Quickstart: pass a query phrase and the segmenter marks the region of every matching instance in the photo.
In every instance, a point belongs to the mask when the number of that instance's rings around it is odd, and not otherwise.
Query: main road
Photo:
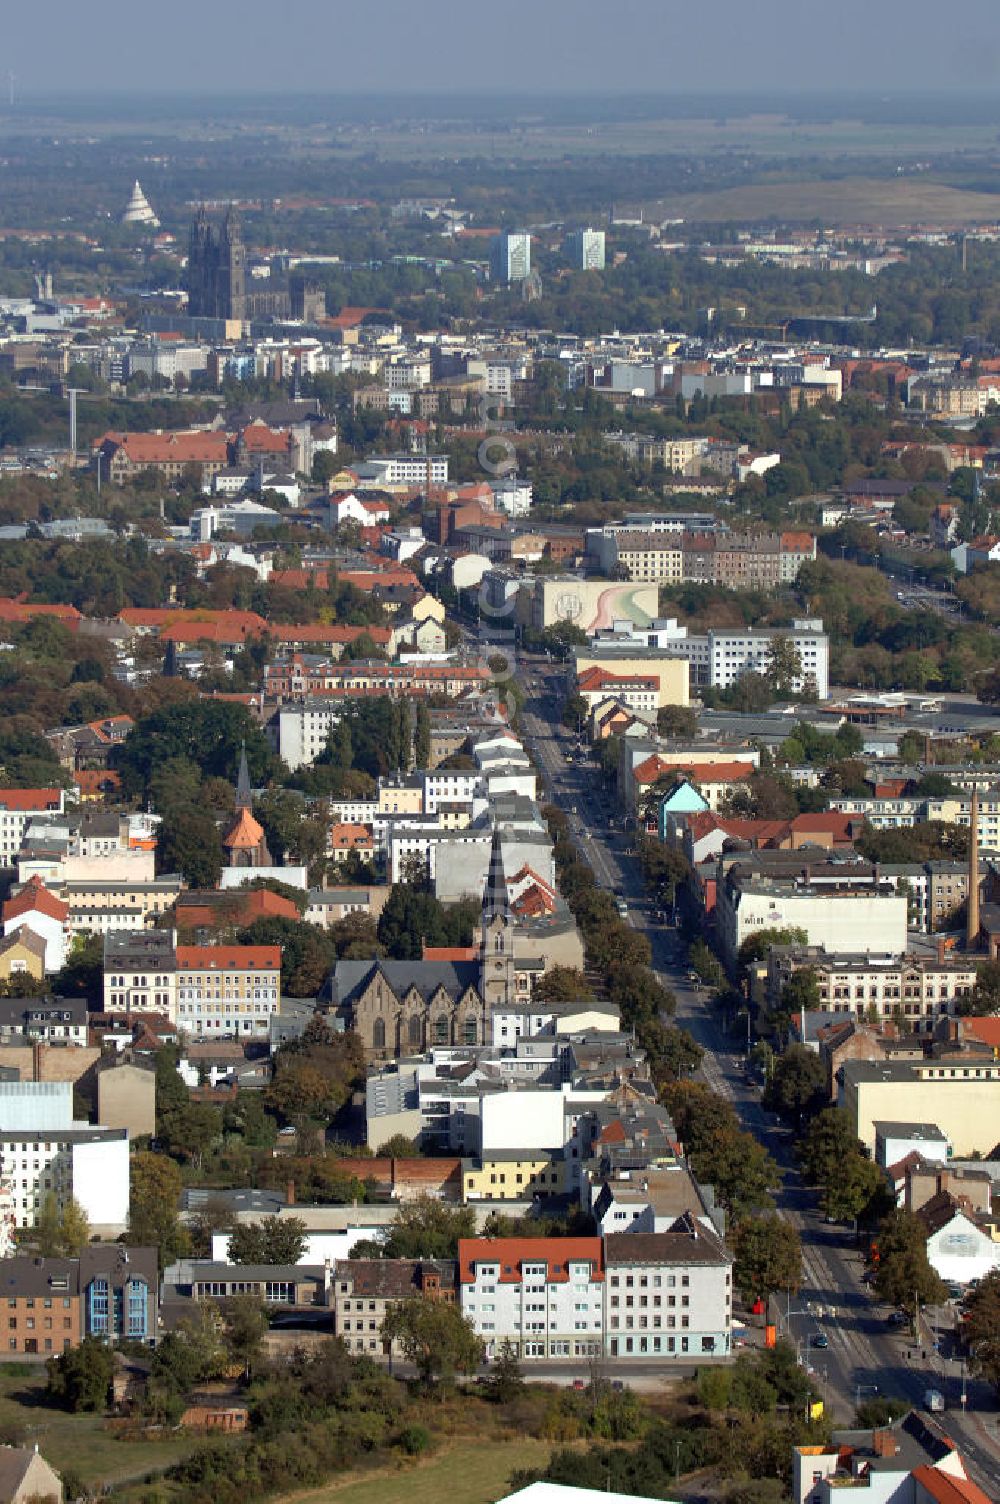
[[[650,940],[655,974],[677,996],[676,1022],[689,1030],[705,1052],[699,1075],[734,1107],[743,1126],[764,1143],[781,1168],[774,1198],[779,1211],[799,1230],[803,1249],[803,1287],[786,1304],[780,1325],[820,1382],[830,1414],[841,1423],[849,1423],[859,1402],[877,1395],[901,1398],[920,1408],[929,1387],[944,1392],[948,1406],[947,1430],[955,1437],[982,1487],[990,1491],[1000,1468],[997,1415],[988,1385],[966,1380],[967,1408],[961,1406],[963,1379],[958,1363],[936,1354],[930,1341],[921,1347],[889,1324],[890,1310],[875,1303],[862,1282],[863,1260],[845,1227],[824,1223],[812,1193],[802,1184],[795,1164],[792,1133],[764,1108],[747,1068],[745,1035],[727,1036],[702,991],[689,983],[684,945],[675,929],[657,922],[627,835],[612,826],[616,811],[594,762],[578,748],[576,736],[560,724],[565,669],[542,659],[521,659],[519,678],[526,695],[521,717],[523,736],[542,774],[542,797],[567,813],[574,838],[601,886],[627,902],[630,922]]]

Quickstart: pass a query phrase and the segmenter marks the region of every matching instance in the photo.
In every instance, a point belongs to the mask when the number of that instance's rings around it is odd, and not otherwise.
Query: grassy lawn
[[[121,1441],[105,1430],[102,1416],[93,1415],[72,1415],[45,1404],[45,1369],[41,1367],[22,1373],[16,1372],[17,1365],[0,1365],[0,1429],[13,1428],[24,1434],[27,1445],[37,1444],[40,1451],[56,1470],[72,1469],[88,1483],[123,1481],[167,1465],[189,1452],[196,1443],[194,1437],[183,1435],[159,1441]]]
[[[424,1461],[398,1464],[393,1468],[376,1471],[364,1479],[330,1484],[320,1489],[288,1496],[289,1504],[357,1504],[442,1504],[492,1504],[507,1493],[510,1474],[517,1469],[545,1465],[551,1453],[552,1443],[523,1438],[507,1442],[488,1440],[477,1442],[463,1440]]]

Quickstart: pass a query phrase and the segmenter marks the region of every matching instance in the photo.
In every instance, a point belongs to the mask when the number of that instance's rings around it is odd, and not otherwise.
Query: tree
[[[59,1253],[68,1258],[78,1258],[90,1239],[90,1225],[85,1212],[80,1204],[75,1198],[71,1198],[62,1209],[60,1225]]]
[[[789,1119],[801,1123],[803,1116],[818,1106],[827,1095],[825,1067],[816,1053],[802,1045],[793,1045],[777,1058],[765,1094],[765,1105]]]
[[[172,1160],[163,1155],[141,1150],[132,1157],[128,1232],[130,1242],[139,1246],[156,1246],[161,1270],[186,1252],[189,1245],[188,1233],[179,1223],[177,1211],[182,1185],[180,1172]]]
[[[549,969],[534,987],[533,997],[541,1001],[556,1002],[578,1002],[593,1000],[593,991],[584,973],[577,969],[563,965],[556,965]]]
[[[800,1237],[795,1228],[776,1213],[742,1220],[736,1227],[734,1237],[735,1250],[734,1281],[746,1301],[765,1300],[776,1290],[796,1291],[801,1284],[802,1254]]]
[[[203,889],[216,888],[225,862],[219,828],[209,810],[192,805],[170,806],[164,817],[157,848],[157,866],[162,873],[180,873],[189,886]]]
[[[306,1248],[306,1224],[301,1218],[269,1216],[256,1223],[243,1223],[236,1226],[230,1234],[229,1245],[229,1259],[232,1264],[279,1265],[291,1266],[298,1263]]]
[[[841,1108],[828,1107],[816,1114],[810,1122],[798,1146],[798,1159],[804,1177],[809,1184],[825,1187],[836,1174],[839,1166],[847,1156],[860,1152],[861,1144],[854,1131],[848,1114]]]
[[[199,767],[203,777],[219,777],[235,783],[242,747],[245,743],[251,779],[257,787],[266,780],[276,763],[260,726],[244,705],[225,700],[197,699],[172,704],[140,719],[127,739],[118,750],[116,763],[126,794],[146,794],[155,771],[173,758],[184,758]]]
[[[845,1155],[838,1168],[824,1187],[821,1204],[825,1216],[834,1221],[853,1221],[862,1217],[873,1205],[878,1207],[887,1189],[884,1175],[879,1167],[857,1149]]]
[[[490,1397],[498,1403],[507,1403],[519,1396],[524,1388],[524,1379],[515,1348],[509,1338],[505,1338],[497,1350],[489,1378],[488,1390]]]
[[[47,1362],[48,1392],[53,1401],[74,1413],[87,1412],[102,1412],[108,1403],[115,1364],[114,1351],[96,1337],[86,1336],[79,1344]]]
[[[239,1295],[225,1300],[221,1306],[225,1343],[231,1358],[247,1372],[260,1352],[264,1337],[268,1329],[268,1320],[265,1308],[254,1295]]]
[[[413,756],[414,764],[417,769],[425,769],[429,766],[431,753],[431,730],[430,713],[428,707],[424,701],[420,701],[417,706],[414,735],[413,750]]]
[[[657,713],[657,731],[660,736],[682,739],[693,738],[697,732],[697,714],[691,707],[675,705],[667,705],[660,708]]]
[[[416,1366],[421,1382],[428,1387],[437,1383],[443,1388],[452,1386],[458,1374],[474,1372],[482,1360],[483,1346],[471,1324],[456,1305],[417,1296],[390,1307],[383,1320],[382,1333],[384,1340],[398,1342],[407,1361]]]
[[[475,1235],[475,1216],[470,1207],[451,1207],[424,1194],[401,1206],[382,1246],[384,1257],[416,1259],[456,1259],[458,1240]]]
[[[986,1276],[966,1298],[965,1337],[975,1370],[983,1374],[996,1391],[1000,1392],[1000,1271],[994,1270]]]
[[[414,1140],[400,1132],[392,1135],[382,1143],[379,1149],[379,1157],[405,1158],[406,1159],[419,1157],[420,1151]]]
[[[772,946],[778,946],[808,943],[808,933],[800,927],[790,925],[789,927],[764,929],[746,937],[739,947],[738,958],[741,965],[745,967],[766,957]]]
[[[918,1306],[939,1303],[945,1299],[946,1288],[929,1263],[926,1248],[926,1233],[922,1223],[913,1213],[896,1208],[879,1225],[873,1249],[877,1262],[875,1289],[881,1299],[915,1317]]]
[[[775,696],[780,699],[786,698],[794,692],[794,686],[802,679],[802,663],[800,653],[793,640],[783,633],[775,633],[771,639],[765,676]]]
[[[282,993],[294,997],[305,998],[316,997],[324,986],[336,961],[336,948],[328,934],[314,924],[281,917],[259,919],[239,932],[240,943],[251,945],[277,945],[281,947]]]
[[[990,960],[982,963],[977,969],[976,981],[971,993],[956,1005],[956,1011],[961,1015],[988,1016],[1000,1012],[1000,961]]]

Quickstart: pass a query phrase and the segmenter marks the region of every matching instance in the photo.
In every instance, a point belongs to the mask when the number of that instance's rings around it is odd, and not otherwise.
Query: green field
[[[106,1430],[101,1415],[72,1415],[45,1404],[45,1370],[42,1366],[26,1374],[15,1371],[20,1365],[0,1366],[0,1429],[8,1435],[22,1437],[24,1445],[35,1445],[57,1471],[71,1470],[89,1484],[125,1482],[169,1465],[189,1452],[196,1443],[190,1435],[180,1435],[161,1441],[123,1441]]]
[[[391,1469],[380,1470],[363,1479],[331,1484],[319,1489],[286,1496],[279,1504],[377,1504],[472,1504],[492,1504],[506,1494],[511,1473],[518,1469],[545,1466],[551,1453],[551,1444],[541,1441],[521,1438],[507,1442],[489,1441],[474,1443],[465,1440],[425,1461],[400,1463]]]

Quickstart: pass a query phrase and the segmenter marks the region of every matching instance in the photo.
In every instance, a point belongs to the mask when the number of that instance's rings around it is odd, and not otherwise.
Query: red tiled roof
[[[458,1245],[459,1281],[466,1284],[475,1282],[475,1264],[486,1262],[500,1264],[499,1282],[511,1284],[520,1282],[522,1263],[546,1261],[548,1282],[565,1283],[569,1278],[568,1266],[570,1262],[586,1261],[592,1265],[591,1279],[604,1280],[603,1241],[598,1237],[555,1238],[498,1238],[460,1239]]]
[[[465,962],[477,960],[479,953],[479,949],[476,945],[464,946],[429,946],[425,944],[422,948],[422,960],[440,962]]]
[[[240,433],[240,441],[247,450],[254,453],[264,453],[287,454],[292,444],[291,436],[287,430],[273,430],[263,422],[255,421],[246,426]]]
[[[67,626],[75,626],[81,619],[81,614],[73,605],[41,604],[26,603],[22,598],[0,597],[0,620],[16,623],[30,621],[36,617],[47,616],[63,621]]]
[[[228,457],[229,435],[219,431],[192,432],[150,433],[107,433],[97,442],[96,448],[111,448],[115,453],[122,451],[132,464],[181,463],[227,463]]]
[[[0,793],[0,810],[30,812],[58,809],[60,801],[60,790],[53,788],[15,789],[1,788]]]
[[[790,823],[791,829],[797,833],[805,832],[830,833],[846,842],[850,839],[851,825],[856,822],[857,817],[836,811],[805,813],[795,816]]]
[[[968,1017],[964,1020],[963,1027],[964,1031],[982,1043],[996,1050],[1000,1050],[1000,1018],[994,1017]]]
[[[259,847],[263,839],[263,828],[246,807],[240,810],[234,823],[223,839],[224,848],[231,850],[251,850]]]
[[[200,610],[176,607],[160,608],[127,607],[119,612],[118,619],[126,625],[135,627],[162,628],[182,626],[199,627],[216,622],[225,623],[243,636],[251,632],[264,633],[267,629],[267,621],[255,612],[229,609],[225,610],[204,609]]]
[[[912,1478],[940,1504],[990,1504],[989,1496],[976,1484],[966,1477],[955,1476],[928,1462],[913,1469]]]
[[[342,822],[332,826],[330,832],[330,843],[336,849],[353,849],[373,846],[373,835],[371,830],[368,826],[356,823]]]
[[[178,970],[249,970],[279,970],[281,963],[281,946],[210,945],[206,946],[178,945],[176,952]]]
[[[107,769],[102,770],[98,769],[90,770],[86,769],[73,772],[73,780],[82,795],[94,795],[117,791],[121,786],[121,780],[118,773]]]
[[[278,642],[293,642],[335,644],[353,644],[360,636],[366,636],[379,646],[389,646],[392,634],[388,628],[373,626],[353,626],[321,624],[276,624],[269,629],[272,637]]]
[[[228,889],[226,904],[203,903],[182,893],[177,899],[175,913],[178,926],[185,928],[209,928],[224,923],[248,924],[259,918],[286,918],[298,921],[301,917],[297,906],[289,899],[268,889]]]
[[[3,918],[4,922],[35,912],[43,914],[60,922],[65,922],[69,914],[69,906],[46,889],[38,877],[34,875],[20,892],[5,902],[3,908]]]

